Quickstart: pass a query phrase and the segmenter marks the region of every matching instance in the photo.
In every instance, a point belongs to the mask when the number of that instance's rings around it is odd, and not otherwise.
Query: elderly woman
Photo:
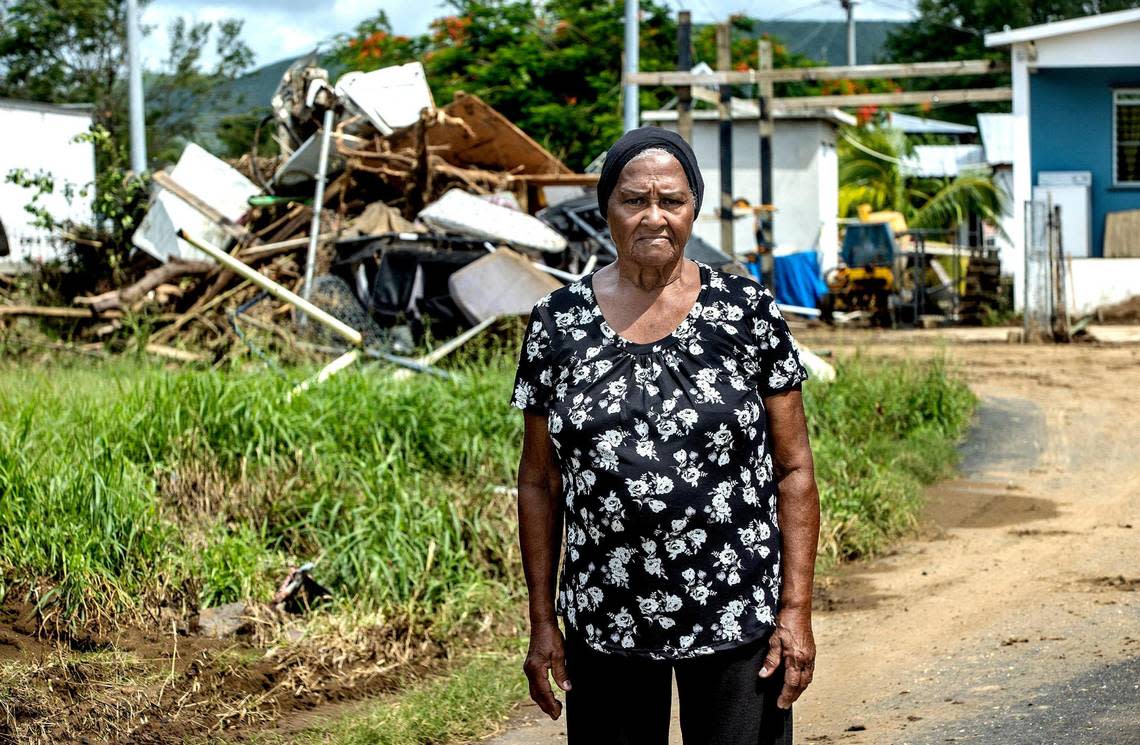
[[[677,682],[682,732],[685,744],[748,745],[791,742],[791,706],[812,679],[815,652],[810,620],[819,507],[800,386],[807,377],[797,347],[768,290],[753,281],[685,258],[684,250],[701,203],[703,183],[691,148],[675,133],[648,127],[627,132],[609,151],[598,186],[598,200],[618,251],[617,261],[542,298],[531,310],[511,403],[525,412],[525,433],[518,476],[520,540],[529,595],[530,645],[524,666],[533,700],[554,720],[562,713],[548,676],[565,692],[569,745],[664,744],[668,738],[673,672]],[[556,579],[564,525],[566,544],[561,575]]]

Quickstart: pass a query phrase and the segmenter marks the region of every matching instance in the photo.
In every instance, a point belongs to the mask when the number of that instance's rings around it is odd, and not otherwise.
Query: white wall
[[[89,224],[92,219],[90,194],[85,200],[77,195],[69,205],[62,192],[66,182],[73,183],[76,191],[94,181],[95,173],[94,150],[92,145],[72,143],[72,137],[90,130],[91,119],[90,113],[68,111],[19,102],[0,101],[0,197],[0,216],[9,240],[10,256],[0,258],[4,262],[51,259],[58,256],[57,244],[48,233],[30,225],[34,218],[23,209],[35,192],[6,182],[6,176],[12,169],[27,169],[34,174],[41,171],[51,174],[55,180],[55,193],[39,201],[58,220],[68,219],[79,224]]]
[[[835,129],[831,123],[817,119],[779,119],[774,122],[773,151],[773,197],[777,210],[774,217],[776,247],[784,249],[812,249],[821,251],[824,269],[835,265],[837,256],[838,164],[835,148]],[[719,121],[698,120],[693,123],[693,146],[705,184],[705,198],[693,232],[716,247],[720,245],[719,199],[720,191]],[[733,198],[743,198],[753,205],[760,204],[759,137],[756,119],[733,122]],[[736,219],[733,240],[736,253],[745,253],[756,249],[752,216],[741,216]],[[653,122],[675,132],[676,121]]]
[[[1097,307],[1118,303],[1140,293],[1140,258],[1073,258],[1071,262],[1071,271],[1070,275],[1071,289],[1067,294],[1070,313],[1077,317],[1092,313]]]
[[[1039,67],[1083,67],[1102,66],[1119,67],[1140,65],[1140,21],[1095,30],[1038,39],[1034,42],[1036,59],[1031,63]]]

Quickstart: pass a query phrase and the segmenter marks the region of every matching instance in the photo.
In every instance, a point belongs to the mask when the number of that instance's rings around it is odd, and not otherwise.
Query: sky
[[[179,15],[190,21],[213,21],[234,17],[244,20],[243,38],[255,53],[255,67],[303,54],[340,33],[350,31],[361,21],[374,15],[380,9],[386,10],[396,33],[411,35],[425,32],[431,20],[451,13],[439,0],[333,0],[324,3],[307,0],[228,0],[224,3],[205,0],[152,0],[143,13],[142,24],[153,27],[144,39],[143,50],[144,66],[151,70],[160,67],[168,52],[167,27]],[[699,23],[721,20],[738,11],[767,20],[843,19],[844,15],[838,0],[767,0],[763,2],[739,0],[661,0],[675,8],[688,8]],[[873,20],[907,20],[913,16],[914,0],[863,0],[856,5],[855,18]],[[202,60],[207,67],[213,63],[211,52]]]

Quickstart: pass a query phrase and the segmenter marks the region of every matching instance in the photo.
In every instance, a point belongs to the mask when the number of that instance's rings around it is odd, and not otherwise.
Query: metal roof
[[[968,125],[915,116],[897,112],[887,112],[888,126],[913,134],[973,134],[977,132],[976,128]]]
[[[1014,162],[1014,156],[1013,115],[1004,113],[977,114],[978,125],[986,162],[991,165],[1010,164]]]
[[[920,177],[952,178],[965,171],[986,166],[982,145],[973,144],[958,145],[915,145],[913,156],[906,158],[903,167],[908,175]]]
[[[984,38],[986,47],[1002,46],[1058,36],[1091,31],[1129,23],[1140,22],[1140,8],[1129,9],[1080,17],[986,34]]]
[[[4,98],[0,98],[0,110],[11,110],[16,109],[79,116],[91,116],[94,110],[94,105],[85,103],[69,104],[57,104],[35,101]]]
[[[772,116],[774,120],[802,120],[817,119],[831,122],[838,125],[854,125],[857,121],[855,117],[837,108],[828,108],[824,109],[799,109],[790,111],[774,110]],[[733,99],[731,108],[733,121],[744,121],[757,120],[759,116],[758,107],[754,104],[750,107],[741,105],[740,99]],[[641,111],[641,120],[646,123],[676,121],[678,117],[677,111],[669,109]],[[717,111],[709,109],[695,109],[691,112],[695,121],[718,120],[720,115]]]

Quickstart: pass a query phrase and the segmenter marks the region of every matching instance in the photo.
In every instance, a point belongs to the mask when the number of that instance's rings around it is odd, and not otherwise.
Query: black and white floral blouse
[[[591,274],[549,294],[533,306],[513,388],[512,406],[545,415],[563,480],[566,548],[555,605],[568,630],[599,651],[669,660],[693,657],[747,643],[767,633],[774,625],[781,584],[777,497],[763,399],[807,380],[796,344],[769,291],[750,278],[724,273],[698,261],[702,285],[693,309],[673,332],[653,343],[631,343],[610,328],[594,299]]]

